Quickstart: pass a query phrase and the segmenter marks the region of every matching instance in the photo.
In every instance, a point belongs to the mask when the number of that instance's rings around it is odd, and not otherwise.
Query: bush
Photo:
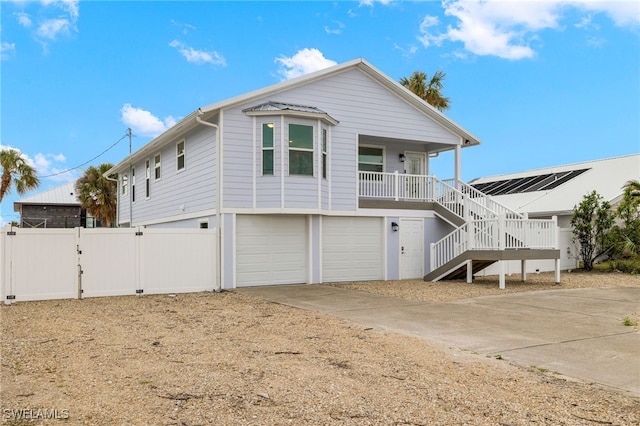
[[[594,265],[594,269],[599,271],[610,272],[621,272],[631,274],[640,274],[640,256],[635,256],[631,258],[619,259],[614,259]]]

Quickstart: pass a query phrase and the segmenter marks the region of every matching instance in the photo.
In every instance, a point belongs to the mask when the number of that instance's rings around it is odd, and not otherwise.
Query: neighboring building
[[[65,184],[19,200],[14,202],[14,210],[20,214],[20,228],[60,228],[91,227],[95,227],[95,221],[92,217],[87,216],[86,209],[82,208],[80,202],[77,200],[75,192],[75,181]]]
[[[525,237],[499,231],[498,215],[505,215],[518,224],[523,218],[491,202],[488,198],[460,182],[462,148],[480,144],[476,137],[362,59],[352,61],[198,109],[110,170],[106,175],[118,175],[118,226],[193,228],[217,227],[219,236],[217,257],[218,289],[254,285],[413,278],[439,279],[462,267],[480,267],[503,258],[520,259],[529,255],[558,258],[551,221],[545,221],[547,243],[528,244]],[[445,151],[453,151],[452,180],[442,182],[429,175],[429,159]],[[539,250],[495,250],[527,247]]]
[[[640,154],[629,155],[508,174],[478,178],[468,183],[473,187],[491,196],[496,201],[520,213],[527,214],[529,218],[550,218],[556,215],[560,229],[561,269],[574,269],[578,266],[579,254],[574,242],[570,221],[575,207],[583,200],[584,196],[595,191],[615,207],[622,199],[625,184],[632,180],[640,180]],[[553,264],[547,261],[536,261],[528,264],[529,272],[553,270]],[[515,261],[508,266],[508,272],[519,272],[520,264]],[[495,266],[482,271],[486,274],[496,273]]]

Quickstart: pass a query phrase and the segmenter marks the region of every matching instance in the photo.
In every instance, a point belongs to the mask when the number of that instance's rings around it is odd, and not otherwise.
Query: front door
[[[426,155],[423,153],[415,153],[407,152],[405,155],[405,173],[413,175],[424,175],[426,170]]]
[[[405,176],[405,198],[412,199],[422,199],[425,197],[426,183],[425,179],[420,176],[426,175],[426,154],[422,153],[415,153],[407,152],[405,155],[405,173],[412,176]]]
[[[410,219],[400,219],[400,243],[401,247],[400,254],[400,279],[414,279],[423,277],[424,248],[423,219]]]

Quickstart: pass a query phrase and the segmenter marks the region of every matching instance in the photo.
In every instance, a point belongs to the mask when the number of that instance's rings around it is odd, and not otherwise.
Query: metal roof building
[[[580,203],[585,195],[595,190],[606,200],[615,205],[622,197],[624,184],[631,180],[640,180],[640,153],[625,156],[610,158],[508,174],[478,178],[470,182],[471,185],[494,197],[497,201],[522,213],[528,213],[531,217],[571,215],[575,206]]]

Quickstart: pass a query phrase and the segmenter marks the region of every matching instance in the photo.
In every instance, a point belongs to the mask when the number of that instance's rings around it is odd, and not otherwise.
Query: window
[[[370,147],[366,147],[360,146],[358,152],[358,171],[379,172],[383,172],[384,168],[384,152],[383,148]]]
[[[132,167],[131,170],[131,186],[132,198],[132,202],[135,202],[135,182],[136,184],[135,175],[135,167]]]
[[[127,194],[128,178],[128,174],[123,174],[121,180],[121,191],[122,195],[126,195]]]
[[[327,177],[327,131],[326,129],[322,129],[322,177],[326,179]]]
[[[148,198],[150,197],[150,161],[148,158],[145,162],[145,197]]]
[[[177,170],[179,171],[184,169],[185,167],[185,141],[181,141],[176,145],[177,151],[176,150],[177,166]]]
[[[200,229],[208,229],[209,226],[208,219],[202,219],[198,221],[199,230]]]
[[[161,175],[161,154],[159,153],[155,155],[154,160],[155,178],[156,180],[160,179]]]
[[[289,175],[304,175],[313,176],[313,160],[314,156],[313,145],[313,127],[309,126],[293,124],[289,124]]]
[[[266,123],[262,125],[262,175],[274,175],[274,123]]]

